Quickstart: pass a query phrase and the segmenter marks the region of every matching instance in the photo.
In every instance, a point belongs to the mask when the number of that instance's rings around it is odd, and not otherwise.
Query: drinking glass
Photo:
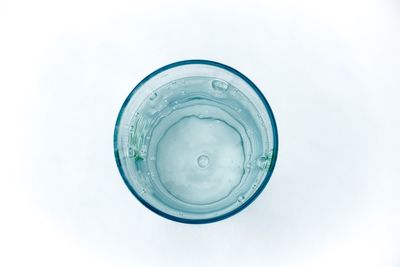
[[[278,138],[275,120],[271,109],[267,101],[255,84],[237,70],[217,62],[202,60],[188,60],[170,64],[155,71],[142,80],[132,91],[123,104],[116,122],[114,136],[114,148],[115,158],[121,175],[126,185],[137,199],[149,209],[166,218],[183,223],[207,223],[224,219],[235,214],[246,207],[258,196],[268,183],[276,162],[278,147]]]

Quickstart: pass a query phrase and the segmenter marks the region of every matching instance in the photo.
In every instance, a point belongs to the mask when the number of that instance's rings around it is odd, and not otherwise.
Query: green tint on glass
[[[200,60],[189,60],[168,65],[152,73],[136,86],[123,105],[117,120],[114,139],[115,155],[120,172],[130,190],[143,204],[160,215],[173,220],[188,223],[204,223],[216,221],[231,216],[245,207],[262,191],[269,179],[275,164],[277,152],[277,132],[272,112],[266,100],[254,84],[244,76],[232,68],[215,62]]]

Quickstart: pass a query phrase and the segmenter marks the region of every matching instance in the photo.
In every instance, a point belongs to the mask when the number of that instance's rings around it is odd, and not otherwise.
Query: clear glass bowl
[[[125,183],[138,200],[151,210],[164,217],[175,221],[187,223],[207,223],[224,219],[240,211],[252,202],[266,186],[273,171],[277,157],[278,143],[276,124],[270,106],[258,88],[245,76],[231,67],[215,62],[203,60],[189,60],[170,64],[155,71],[141,81],[132,91],[123,104],[117,119],[114,136],[114,149],[117,165]]]

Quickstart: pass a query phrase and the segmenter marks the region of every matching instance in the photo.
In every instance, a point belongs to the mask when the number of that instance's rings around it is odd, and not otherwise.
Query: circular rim
[[[207,60],[193,59],[191,60],[187,60],[175,62],[162,67],[154,71],[137,84],[127,97],[124,102],[120,110],[116,121],[114,133],[114,154],[117,166],[121,176],[122,176],[124,182],[134,196],[147,208],[157,214],[167,219],[181,223],[192,224],[202,224],[215,222],[223,220],[236,214],[244,209],[254,201],[266,187],[274,170],[276,164],[278,149],[278,136],[276,122],[271,108],[265,97],[254,83],[244,75],[235,69],[224,64]],[[128,103],[135,93],[143,84],[158,74],[166,70],[179,66],[185,65],[189,65],[192,64],[201,64],[215,66],[226,70],[236,75],[245,81],[256,93],[263,103],[266,109],[270,119],[272,128],[274,144],[271,162],[269,169],[261,184],[249,199],[240,206],[225,214],[210,218],[204,219],[190,219],[174,216],[166,213],[154,207],[145,201],[132,186],[126,177],[120,161],[118,146],[119,125],[122,116]]]

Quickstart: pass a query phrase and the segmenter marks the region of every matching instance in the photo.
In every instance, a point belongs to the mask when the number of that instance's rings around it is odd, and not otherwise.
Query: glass
[[[276,162],[278,144],[276,124],[270,106],[258,88],[245,76],[232,68],[216,62],[201,60],[189,60],[170,64],[155,71],[141,81],[132,91],[124,102],[117,119],[114,136],[114,152],[119,171],[129,189],[138,200],[151,210],[164,217],[175,221],[187,223],[207,223],[224,219],[242,210],[256,198],[268,183]]]

